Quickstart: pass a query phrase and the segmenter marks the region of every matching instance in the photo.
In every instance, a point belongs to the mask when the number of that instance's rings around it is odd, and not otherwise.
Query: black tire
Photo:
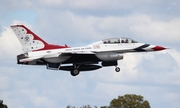
[[[78,75],[80,73],[78,69],[75,69],[71,71],[71,75],[74,76]]]
[[[115,70],[116,72],[120,72],[120,68],[118,67],[116,67]]]

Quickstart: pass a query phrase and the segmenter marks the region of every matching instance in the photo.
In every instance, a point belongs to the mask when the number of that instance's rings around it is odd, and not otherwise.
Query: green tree
[[[0,108],[8,108],[7,105],[4,105],[2,100],[0,100]]]
[[[100,108],[150,108],[150,105],[148,101],[146,99],[144,102],[143,96],[139,95],[131,94],[127,94],[123,96],[118,96],[118,97],[117,99],[113,99],[110,103],[110,106],[103,106]]]

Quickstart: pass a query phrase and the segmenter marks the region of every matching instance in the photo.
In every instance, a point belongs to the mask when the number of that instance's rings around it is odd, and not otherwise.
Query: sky
[[[127,94],[135,94],[144,96],[144,100],[148,100],[152,108],[180,108],[180,47],[180,0],[30,0],[0,0],[0,99],[10,108],[16,107],[17,108],[64,108],[68,105],[76,106],[79,107],[85,105],[108,106],[111,100],[118,97]],[[16,55],[23,53],[20,43],[11,29],[10,25],[22,24],[26,26],[39,36],[49,43],[62,45],[66,44],[71,47],[87,45],[103,39],[117,37],[128,37],[143,43],[147,43],[166,47],[171,49],[158,52],[144,53],[132,53],[124,54],[124,59],[117,62],[122,71],[118,73],[115,72],[114,67],[107,67],[94,71],[80,73],[77,77],[72,77],[69,72],[61,71],[47,70],[45,66],[25,66],[16,64]]]

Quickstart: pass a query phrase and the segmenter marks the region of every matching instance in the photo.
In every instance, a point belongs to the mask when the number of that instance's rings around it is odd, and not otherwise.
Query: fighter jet
[[[45,66],[48,68],[46,69],[55,70],[60,70],[69,71],[72,76],[77,76],[80,72],[85,71],[90,71],[99,69],[103,67],[111,66],[115,66],[115,71],[119,73],[120,69],[118,66],[118,60],[122,60],[123,58],[123,54],[125,53],[144,52],[148,52],[164,50],[166,49],[165,47],[153,45],[142,43],[140,43],[130,38],[112,38],[101,40],[99,41],[86,46],[78,47],[70,47],[66,45],[59,45],[49,44],[23,25],[13,25],[11,27],[20,42],[22,46],[23,53],[19,55],[17,55],[17,64],[28,65],[40,65]]]

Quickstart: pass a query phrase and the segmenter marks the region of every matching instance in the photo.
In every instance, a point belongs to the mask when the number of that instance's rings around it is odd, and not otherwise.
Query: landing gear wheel
[[[71,75],[74,76],[78,75],[79,74],[79,70],[77,69],[75,69],[71,71]]]
[[[120,72],[120,68],[118,67],[116,67],[115,70],[116,72]]]

